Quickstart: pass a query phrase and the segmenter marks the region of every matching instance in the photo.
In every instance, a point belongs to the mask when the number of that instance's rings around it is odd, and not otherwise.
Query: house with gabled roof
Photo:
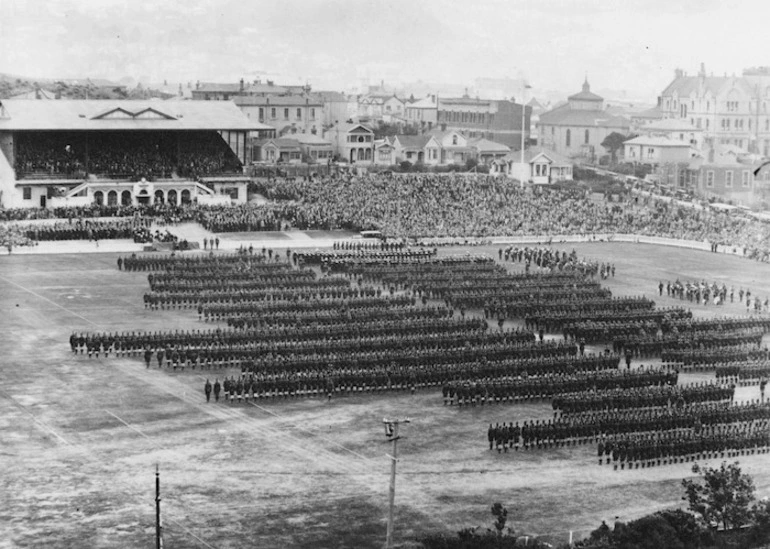
[[[490,165],[492,161],[502,158],[511,153],[511,148],[506,145],[482,138],[468,140],[468,144],[474,151],[474,156],[480,164]]]
[[[396,154],[396,150],[393,144],[393,137],[386,137],[386,138],[374,141],[374,164],[389,166],[397,163]]]
[[[524,161],[522,165],[520,152],[514,152],[492,162],[490,166],[490,174],[497,175],[504,175],[528,183],[540,185],[545,185],[561,181],[573,181],[573,163],[570,159],[544,147],[532,147],[524,151]]]
[[[336,124],[327,130],[324,135],[325,139],[331,143],[334,148],[334,153],[341,159],[353,163],[373,163],[374,159],[374,143],[375,139],[374,130],[367,125],[360,123],[353,123],[345,122]]]
[[[688,142],[661,136],[639,136],[624,142],[624,159],[628,162],[639,164],[645,164],[654,166],[667,163],[687,162],[697,154],[697,150]]]
[[[258,147],[259,151],[258,161],[272,163],[299,164],[302,160],[302,149],[299,142],[295,139],[289,138],[268,138],[270,139],[261,140],[254,143],[255,147]]]
[[[464,165],[468,159],[474,158],[475,150],[469,145],[467,137],[457,130],[449,130],[443,131],[439,130],[435,130],[429,133],[436,139],[440,147],[440,160],[439,164],[451,164]]]
[[[396,162],[408,161],[414,164],[419,163],[427,165],[439,165],[441,158],[441,146],[434,136],[429,134],[422,135],[397,135],[393,137],[392,143],[395,150]]]

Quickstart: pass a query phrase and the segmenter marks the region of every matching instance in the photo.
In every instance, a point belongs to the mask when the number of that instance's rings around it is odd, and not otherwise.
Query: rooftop
[[[574,94],[568,97],[569,101],[577,100],[582,101],[587,101],[602,102],[603,98],[600,96],[591,92],[590,89],[590,85],[586,79],[582,87],[582,91],[576,94]]]
[[[323,101],[316,97],[304,95],[271,95],[269,96],[237,96],[232,99],[235,105],[242,106],[274,106],[278,107],[293,106],[306,106],[323,107]]]
[[[625,141],[623,145],[640,145],[644,146],[667,147],[688,148],[692,147],[689,143],[677,140],[674,140],[664,137],[639,136]]]
[[[269,126],[249,120],[235,104],[229,102],[134,100],[2,100],[1,104],[7,116],[0,118],[0,131],[40,131],[51,130],[94,131],[103,130],[116,131],[139,130],[239,130],[244,131],[273,129]]]
[[[627,128],[631,125],[626,118],[621,116],[615,116],[602,110],[590,110],[572,109],[568,103],[540,115],[540,125],[547,125],[576,126],[591,126],[602,127]]]

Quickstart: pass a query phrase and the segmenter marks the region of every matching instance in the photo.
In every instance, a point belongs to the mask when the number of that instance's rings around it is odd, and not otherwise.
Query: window
[[[264,108],[262,107],[260,107],[258,111],[259,115],[259,120],[262,121],[264,120]]]
[[[709,119],[706,119],[706,126],[705,124],[706,129],[709,129],[710,123]]]
[[[585,131],[584,142],[585,144],[589,144],[589,140],[590,136],[589,131],[587,128]]]
[[[551,128],[551,131],[552,137],[555,133],[555,128],[553,125]]]
[[[31,200],[31,187],[23,187],[23,199],[26,200]]]
[[[711,188],[715,187],[714,186],[714,172],[713,170],[709,170],[706,174],[706,187]]]
[[[284,108],[284,119],[287,120],[289,119],[289,110],[288,108]]]
[[[732,170],[726,170],[725,173],[725,187],[728,188],[732,188],[733,186],[733,175],[734,175]]]
[[[655,153],[655,149],[651,147],[648,147],[647,152],[647,158],[650,159],[654,158]]]
[[[296,118],[299,120],[303,119],[302,118],[302,113],[301,108],[297,108],[296,111]]]
[[[458,139],[457,135],[453,135],[452,143],[453,145],[457,145],[458,143]]]
[[[570,147],[571,145],[571,130],[569,129],[568,128],[566,132],[565,143],[566,147]]]
[[[272,108],[271,109],[271,118],[274,119],[275,119],[277,115],[276,112],[276,108],[274,107]]]
[[[315,112],[315,108],[311,108],[310,111],[310,116],[311,120],[315,120],[316,113]]]
[[[743,170],[742,173],[742,186],[745,187],[749,187],[750,185],[750,178],[749,174],[750,174],[749,170]]]
[[[696,127],[699,129],[701,129],[702,125],[702,120],[701,118],[697,118],[696,121]]]

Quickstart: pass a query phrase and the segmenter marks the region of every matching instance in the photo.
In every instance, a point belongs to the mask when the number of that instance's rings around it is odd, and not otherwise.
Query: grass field
[[[389,467],[382,417],[410,415],[400,447],[395,540],[402,545],[423,532],[492,524],[489,506],[498,500],[509,508],[509,523],[520,533],[545,534],[552,541],[567,541],[570,529],[580,538],[605,520],[630,519],[663,508],[681,505],[681,478],[690,475],[690,464],[618,472],[596,465],[594,445],[497,455],[486,450],[486,427],[490,422],[546,418],[552,413],[548,402],[468,408],[443,407],[440,392],[287,401],[232,406],[204,402],[203,381],[227,372],[147,370],[140,358],[91,359],[71,354],[67,339],[72,330],[155,330],[211,327],[198,321],[193,311],[146,311],[140,298],[147,289],[146,274],[118,272],[114,254],[106,254],[9,256],[0,259],[0,380],[0,489],[0,547],[112,548],[147,547],[154,545],[154,470],[160,464],[165,547],[380,547],[385,539]],[[616,277],[606,282],[615,295],[648,295],[661,307],[682,304],[677,300],[657,296],[658,280],[703,279],[751,289],[753,295],[770,296],[770,266],[730,256],[637,244],[598,243],[556,246],[617,265]],[[770,495],[770,456],[741,457],[741,466],[753,476],[760,496]],[[694,306],[695,315],[745,314],[745,307],[729,304],[721,308]],[[738,398],[759,398],[758,388],[740,388]],[[497,254],[495,248],[472,248],[471,252]],[[686,379],[708,379],[704,374],[680,376]],[[439,253],[466,251],[447,248]]]

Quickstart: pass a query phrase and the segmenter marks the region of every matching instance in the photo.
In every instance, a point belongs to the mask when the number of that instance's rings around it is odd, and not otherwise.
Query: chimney
[[[178,95],[181,97],[183,96],[183,92],[182,85],[183,84],[179,83]]]
[[[675,68],[675,78],[680,79],[678,78],[682,78],[684,76],[684,72],[681,68],[677,68],[676,70]]]
[[[700,67],[699,76],[703,78],[706,76],[705,63],[701,62]]]
[[[198,90],[200,87],[200,82],[199,79],[196,83],[196,88],[194,89]]]
[[[240,92],[244,92],[245,87],[244,84],[244,80],[245,79],[241,78],[239,83],[240,87]]]
[[[431,95],[430,98],[431,98],[431,102],[434,103],[436,102],[436,95]]]

